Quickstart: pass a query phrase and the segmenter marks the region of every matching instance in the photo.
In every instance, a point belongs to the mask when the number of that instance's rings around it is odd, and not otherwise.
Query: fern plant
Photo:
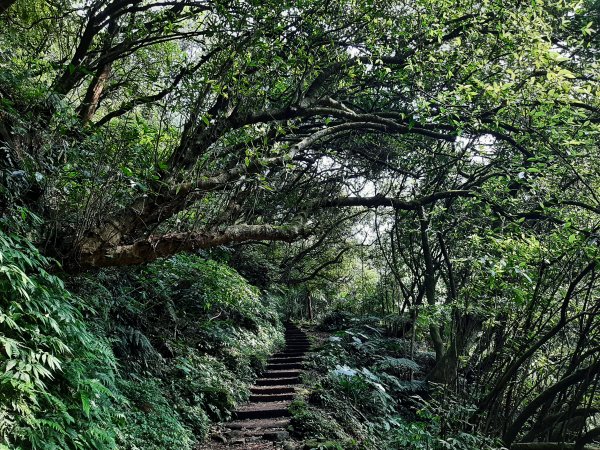
[[[403,374],[410,371],[410,372],[417,373],[420,371],[420,367],[417,363],[412,360],[407,358],[403,358],[383,357],[380,361],[375,364],[374,367],[376,370],[383,371],[394,374]]]
[[[28,240],[0,232],[0,442],[11,448],[60,448],[64,449],[87,448],[112,448],[114,443],[108,406],[112,400],[112,386],[115,363],[109,345],[85,327],[82,317],[83,302],[71,296],[60,279],[46,270],[51,261],[42,256]]]

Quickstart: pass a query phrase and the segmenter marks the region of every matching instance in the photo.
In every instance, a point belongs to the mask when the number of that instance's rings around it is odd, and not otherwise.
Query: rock
[[[298,447],[294,442],[290,441],[287,441],[283,443],[282,448],[284,450],[297,450],[298,448]]]
[[[223,435],[219,433],[216,433],[212,435],[212,438],[213,440],[223,444],[227,443],[227,438]]]
[[[246,439],[244,438],[235,438],[230,441],[230,444],[235,445],[245,445],[246,443]]]
[[[233,430],[225,433],[225,436],[229,439],[231,440],[243,438],[244,437],[244,433],[242,431],[238,430]]]
[[[289,432],[285,431],[281,430],[283,431],[276,431],[268,432],[264,433],[263,438],[270,441],[280,442],[285,440],[285,439],[289,438]]]

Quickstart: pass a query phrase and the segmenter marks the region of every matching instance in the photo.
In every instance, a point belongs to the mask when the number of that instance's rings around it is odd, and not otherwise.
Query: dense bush
[[[47,271],[50,261],[42,256],[28,241],[0,232],[0,445],[4,448],[91,448],[106,449],[114,446],[114,435],[111,431],[114,418],[110,412],[116,390],[114,385],[115,361],[109,345],[103,337],[93,333],[83,320],[82,313],[94,314],[85,300],[71,295],[65,288],[61,280]]]
[[[61,279],[47,270],[52,262],[42,256],[27,240],[0,232],[0,448],[80,449],[139,449],[190,448],[206,436],[211,421],[227,420],[237,403],[247,398],[249,384],[264,365],[268,355],[283,341],[277,312],[264,304],[260,292],[227,266],[192,256],[181,256],[132,270],[109,270],[69,278],[67,290]]]
[[[196,256],[181,255],[141,267],[125,270],[105,270],[71,280],[70,287],[82,295],[86,293],[100,313],[89,316],[101,334],[108,336],[122,368],[119,389],[126,401],[121,412],[126,425],[119,427],[118,440],[121,447],[127,449],[149,449],[174,448],[188,449],[206,437],[211,421],[226,421],[238,403],[247,399],[249,385],[264,366],[268,356],[283,340],[277,311],[259,291],[227,265]]]
[[[305,382],[312,388],[305,402],[297,402],[292,410],[294,427],[312,440],[310,448],[334,448],[399,449],[444,449],[469,450],[498,448],[497,444],[479,435],[464,432],[465,419],[472,413],[472,409],[440,388],[431,386],[421,379],[423,375],[422,368],[418,361],[428,361],[430,356],[426,349],[413,349],[414,359],[410,358],[410,342],[398,338],[386,337],[383,321],[375,317],[357,318],[346,314],[334,313],[326,319],[323,328],[336,330],[309,359],[310,372],[305,375]],[[356,442],[348,447],[351,440]]]

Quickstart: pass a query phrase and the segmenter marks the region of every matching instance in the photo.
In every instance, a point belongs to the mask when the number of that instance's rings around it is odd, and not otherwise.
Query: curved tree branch
[[[152,236],[147,239],[137,241],[131,244],[99,249],[92,253],[82,255],[79,262],[84,266],[102,267],[132,265],[145,263],[161,257],[165,257],[182,252],[189,252],[231,243],[262,240],[291,242],[300,237],[308,234],[307,229],[302,225],[275,226],[266,224],[262,225],[252,225],[243,224],[230,226],[220,231],[208,231],[175,233],[159,236]]]

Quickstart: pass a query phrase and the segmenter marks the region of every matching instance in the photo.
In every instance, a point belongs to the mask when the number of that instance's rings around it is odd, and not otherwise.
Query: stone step
[[[255,386],[276,386],[289,385],[300,384],[300,379],[296,376],[297,377],[275,378],[262,378],[257,380]]]
[[[271,363],[267,364],[266,369],[269,370],[283,370],[298,369],[302,369],[304,363],[300,362],[279,362],[277,363]]]
[[[286,351],[278,353],[277,353],[273,356],[278,359],[283,358],[285,359],[290,358],[296,358],[305,356],[306,352],[304,351],[299,351],[293,350],[295,351]]]
[[[283,428],[273,428],[270,429],[247,430],[243,432],[243,436],[247,438],[261,438],[265,440],[276,442],[280,442],[288,438],[289,438],[290,433]],[[246,440],[247,443],[249,439]],[[263,446],[259,448],[264,448]]]
[[[305,358],[301,356],[297,356],[299,357],[272,357],[268,360],[268,364],[290,363],[300,363],[304,362]]]
[[[283,428],[287,427],[290,423],[290,419],[286,418],[282,418],[278,419],[253,419],[238,421],[231,422],[225,425],[227,428],[241,430],[257,430],[264,429]]]
[[[252,394],[266,395],[271,394],[284,394],[293,393],[296,391],[293,387],[285,385],[274,385],[272,386],[256,386],[249,388]]]
[[[263,372],[262,378],[282,378],[297,377],[302,372],[299,370],[270,370],[264,373]]]
[[[271,418],[277,418],[288,417],[291,415],[288,408],[290,402],[270,402],[268,403],[261,403],[251,404],[240,409],[234,412],[234,418],[237,420]]]
[[[249,397],[251,402],[275,402],[282,401],[293,400],[295,395],[294,393],[278,393],[276,394],[254,394]]]

